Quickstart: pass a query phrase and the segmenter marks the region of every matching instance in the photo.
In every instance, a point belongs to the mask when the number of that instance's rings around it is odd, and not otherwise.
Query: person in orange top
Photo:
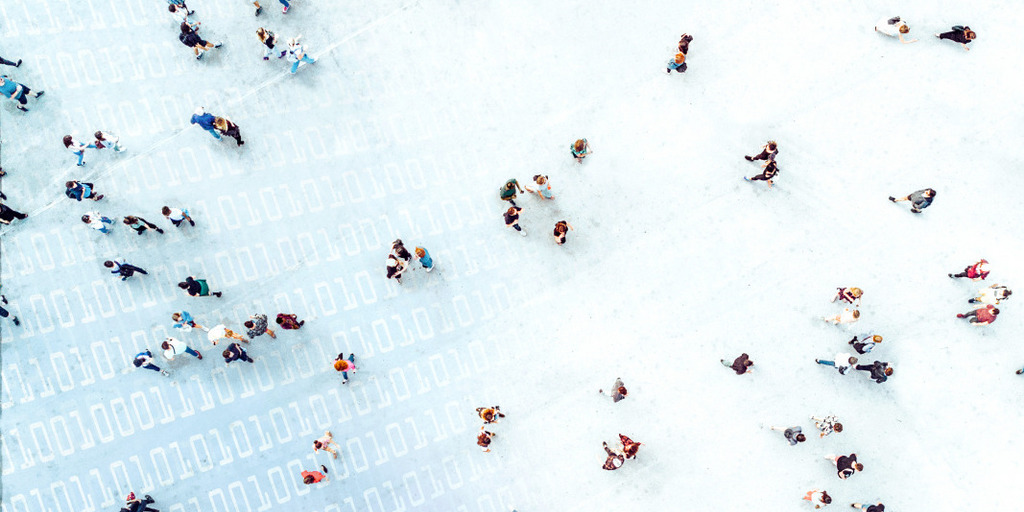
[[[485,424],[489,424],[498,422],[498,418],[505,418],[504,414],[500,412],[500,408],[496,405],[488,408],[482,407],[476,409],[481,419],[483,419]]]
[[[322,472],[314,471],[304,471],[300,474],[303,478],[303,483],[307,485],[311,485],[323,481],[329,481],[329,479],[326,475],[328,471],[325,465],[321,465]]]
[[[496,434],[485,430],[481,426],[481,432],[477,438],[477,444],[481,447],[483,452],[490,452],[489,446],[492,440],[492,437],[496,437]]]

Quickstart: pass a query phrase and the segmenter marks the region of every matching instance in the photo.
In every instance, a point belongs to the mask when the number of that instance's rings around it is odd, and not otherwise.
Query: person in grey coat
[[[609,394],[613,399],[614,403],[626,398],[628,392],[620,378],[617,378],[611,389]],[[603,389],[599,389],[600,393],[604,394]]]
[[[771,426],[770,429],[774,431],[782,431],[786,439],[790,445],[794,445],[806,441],[806,437],[802,432],[802,427],[796,426],[787,428]]]
[[[889,200],[895,203],[905,201],[911,201],[911,212],[920,214],[923,209],[928,207],[933,201],[936,195],[936,190],[929,188],[925,189],[919,190],[907,196],[898,199],[892,196],[889,197]]]

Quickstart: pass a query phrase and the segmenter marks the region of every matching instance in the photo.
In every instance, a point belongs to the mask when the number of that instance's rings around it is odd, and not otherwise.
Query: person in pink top
[[[974,310],[965,314],[958,314],[956,318],[967,318],[972,325],[988,325],[995,321],[996,318],[999,313],[999,309],[992,305],[988,305],[985,307]]]

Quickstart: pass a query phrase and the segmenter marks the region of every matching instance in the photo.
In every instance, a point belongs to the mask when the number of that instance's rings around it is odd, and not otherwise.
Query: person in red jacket
[[[969,319],[970,323],[974,325],[987,325],[993,323],[999,313],[999,309],[992,305],[988,305],[985,307],[974,310],[965,314],[958,314],[956,318],[965,318]]]
[[[300,474],[303,478],[303,483],[307,485],[311,485],[323,481],[329,481],[329,479],[326,475],[328,471],[325,465],[321,465],[322,472],[318,471],[304,471]]]
[[[982,259],[975,264],[965,268],[964,271],[957,274],[947,274],[951,278],[959,278],[966,277],[976,281],[985,279],[989,274],[988,260]]]

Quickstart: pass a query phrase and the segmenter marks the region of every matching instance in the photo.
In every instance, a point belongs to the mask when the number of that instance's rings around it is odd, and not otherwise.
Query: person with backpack
[[[988,325],[994,322],[1001,310],[990,304],[982,308],[979,308],[964,314],[957,314],[957,318],[964,319],[968,319],[971,324],[977,326],[981,326]]]
[[[885,362],[876,361],[869,365],[856,365],[855,370],[871,372],[870,373],[871,378],[875,380],[875,382],[880,384],[885,382],[889,376],[892,376],[894,371],[892,366]]]
[[[125,281],[137,272],[148,276],[148,272],[141,268],[127,263],[122,257],[121,259],[108,260],[104,262],[104,267],[108,268],[112,274],[121,276],[121,280]]]
[[[148,349],[135,355],[133,362],[133,365],[137,368],[141,368],[156,371],[160,373],[164,376],[169,376],[168,372],[153,364],[153,357],[151,352]]]
[[[500,190],[499,197],[503,200],[508,201],[511,205],[516,206],[515,199],[517,195],[517,188],[519,192],[523,192],[523,188],[518,184],[517,180],[513,178],[508,180]]]
[[[881,20],[874,26],[875,31],[891,37],[897,37],[901,43],[907,44],[917,42],[917,38],[909,41],[904,39],[904,35],[909,33],[910,29],[907,23],[898,16]]]
[[[846,373],[850,368],[858,362],[857,358],[848,353],[837,353],[833,360],[814,359],[817,364],[835,367],[841,375],[846,375]]]
[[[825,459],[833,462],[837,469],[837,474],[840,479],[846,479],[855,474],[856,472],[863,471],[864,466],[857,461],[857,456],[854,452],[847,456],[841,456],[831,455],[825,456]]]
[[[132,229],[136,231],[138,235],[142,235],[146,230],[153,229],[158,233],[163,235],[164,230],[144,219],[140,217],[132,216],[127,216],[123,218],[123,223]]]
[[[802,432],[802,427],[797,426],[786,428],[782,427],[770,426],[770,430],[783,432],[785,438],[792,447],[800,443],[806,441],[806,437]]]
[[[950,273],[947,275],[951,278],[961,278],[965,277],[974,281],[978,281],[986,279],[990,272],[989,263],[986,259],[981,259],[976,263],[967,267],[961,272],[956,274]]]
[[[910,211],[914,213],[922,213],[922,210],[930,206],[932,203],[936,195],[936,190],[929,188],[925,189],[919,190],[911,194],[898,199],[892,196],[889,196],[889,200],[894,203],[906,201],[910,201],[911,205]]]
[[[222,46],[223,42],[212,43],[208,42],[198,35],[197,31],[188,22],[181,22],[180,29],[179,40],[184,45],[192,49],[195,55],[197,60],[201,60],[206,51],[214,48],[218,48]]]
[[[883,336],[875,334],[877,335],[862,335],[859,340],[857,335],[855,336],[847,343],[852,345],[857,353],[863,355],[871,352],[875,346],[883,341]]]
[[[313,64],[317,61],[308,55],[299,40],[302,36],[300,33],[300,35],[290,39],[288,43],[287,60],[292,63],[290,71],[291,74],[296,74],[298,68],[301,63]]]
[[[753,361],[749,357],[747,353],[743,353],[730,364],[723,359],[720,361],[722,365],[733,370],[737,375],[741,375],[752,372]]]
[[[43,96],[44,91],[32,91],[29,87],[19,83],[4,75],[0,75],[0,95],[8,98],[19,103],[16,108],[25,112],[29,111],[26,106],[28,97],[38,98]]]
[[[203,297],[212,295],[218,298],[222,296],[222,291],[211,292],[206,280],[204,279],[196,279],[192,276],[188,276],[183,282],[178,283],[178,287],[184,290],[189,296],[196,297]]]
[[[1000,302],[1008,299],[1013,292],[1005,286],[994,284],[987,288],[983,288],[978,292],[978,296],[968,300],[969,303],[980,303],[994,305],[998,305]]]
[[[233,342],[221,353],[225,361],[226,365],[233,361],[240,360],[247,362],[251,364],[254,363],[254,359],[250,357],[244,349],[237,342]]]
[[[960,44],[966,52],[970,49],[967,45],[976,38],[976,33],[967,26],[956,25],[952,27],[950,31],[935,34],[936,38],[951,40]]]

